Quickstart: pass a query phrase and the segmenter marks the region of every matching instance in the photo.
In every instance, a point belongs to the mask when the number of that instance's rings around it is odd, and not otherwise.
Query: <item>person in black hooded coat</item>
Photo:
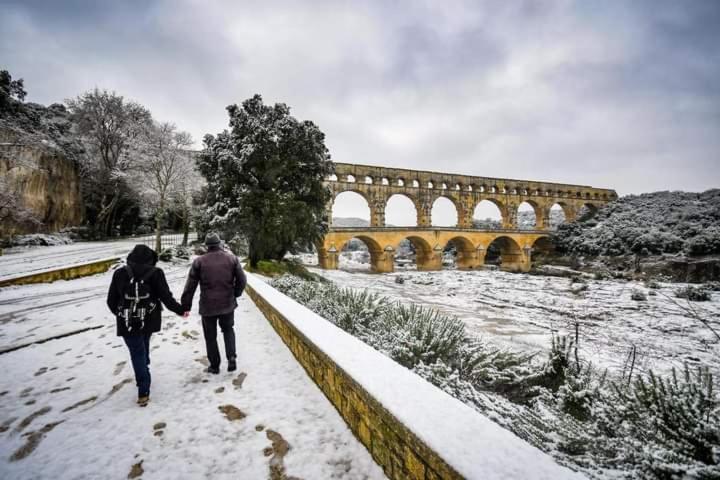
[[[129,351],[138,389],[138,404],[145,406],[149,400],[151,378],[149,369],[150,359],[150,352],[149,343],[152,334],[161,330],[161,302],[170,310],[177,314],[182,316],[184,312],[183,308],[173,297],[162,269],[155,267],[159,257],[155,251],[144,245],[136,245],[128,256],[126,267],[117,269],[114,274],[110,285],[107,297],[107,306],[116,317],[117,335],[123,337]],[[157,306],[146,318],[143,328],[138,332],[129,332],[124,319],[120,314],[124,291],[130,283],[131,277],[142,278],[148,275],[146,282],[150,291],[151,299]]]

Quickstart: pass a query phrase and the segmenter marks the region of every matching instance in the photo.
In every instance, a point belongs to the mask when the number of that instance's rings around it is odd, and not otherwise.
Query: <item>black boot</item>
[[[232,372],[236,370],[237,369],[236,360],[237,359],[233,358],[229,360],[228,361],[228,372]]]
[[[213,374],[219,374],[219,367],[215,367],[211,366],[207,368],[207,372]]]

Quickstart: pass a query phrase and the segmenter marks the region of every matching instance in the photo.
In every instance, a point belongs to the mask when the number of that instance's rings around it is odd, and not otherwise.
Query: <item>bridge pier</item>
[[[319,264],[320,268],[330,270],[339,269],[339,253],[333,245],[330,249],[318,248],[318,256]]]
[[[395,253],[393,249],[388,247],[384,250],[376,251],[370,250],[371,262],[371,271],[374,273],[392,273],[394,270],[394,263]]]
[[[501,260],[500,269],[504,271],[513,272],[526,272],[530,271],[531,265],[531,260],[530,249],[526,248],[524,251],[522,250],[518,252],[504,251],[501,254]]]
[[[442,270],[442,249],[438,250],[432,250],[416,249],[416,265],[418,271],[437,271]]]
[[[485,257],[485,250],[481,248],[473,249],[457,250],[456,265],[459,270],[476,270],[484,265]]]

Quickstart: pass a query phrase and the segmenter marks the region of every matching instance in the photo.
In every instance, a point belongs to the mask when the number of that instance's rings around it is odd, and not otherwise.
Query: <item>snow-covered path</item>
[[[362,445],[356,440],[336,411],[306,374],[255,306],[244,296],[237,311],[238,371],[212,376],[205,373],[204,347],[197,313],[187,321],[164,311],[164,330],[151,338],[153,382],[150,405],[144,409],[135,406],[136,392],[127,351],[102,303],[110,273],[78,280],[47,285],[18,287],[2,291],[0,331],[4,345],[12,344],[14,335],[40,333],[45,337],[67,330],[67,322],[103,327],[0,355],[0,477],[4,479],[59,478],[122,478],[142,470],[144,479],[214,478],[269,479],[271,464],[290,477],[309,479],[374,479],[386,478]],[[164,264],[174,292],[180,291],[187,266]],[[53,298],[70,300],[55,308],[44,304],[52,303],[51,290],[58,294]],[[34,313],[21,313],[12,318],[12,312],[35,308]],[[4,302],[12,295],[13,303]],[[80,313],[73,321],[72,312]]]
[[[67,245],[40,247],[18,247],[5,250],[0,259],[0,280],[22,274],[29,274],[43,270],[85,262],[89,262],[115,256],[126,256],[135,244],[139,243],[139,239],[124,239],[115,241],[95,242],[80,242]]]

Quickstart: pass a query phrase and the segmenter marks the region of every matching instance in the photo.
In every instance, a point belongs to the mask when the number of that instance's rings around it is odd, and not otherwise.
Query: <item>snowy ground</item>
[[[0,279],[21,274],[29,274],[55,267],[59,267],[102,259],[114,256],[126,256],[129,251],[135,244],[140,243],[138,239],[125,239],[116,241],[98,242],[80,242],[67,245],[47,246],[16,247],[4,250],[0,260]]]
[[[165,311],[163,331],[151,339],[153,383],[150,406],[141,409],[135,405],[136,391],[127,350],[114,331],[114,321],[105,309],[104,298],[111,273],[65,282],[0,289],[0,350],[93,326],[101,327],[0,355],[0,456],[0,479],[57,478],[60,471],[62,478],[122,478],[145,471],[143,478],[226,478],[259,479],[270,477],[270,464],[284,467],[287,476],[309,479],[343,478],[350,479],[384,478],[383,474],[328,401],[310,379],[250,300],[244,296],[236,313],[236,331],[238,342],[238,372],[210,376],[203,372],[206,363],[199,319],[195,312],[188,321]],[[163,264],[173,290],[179,294],[187,269],[187,264]]]
[[[687,311],[690,307],[720,330],[720,293],[715,293],[711,302],[689,302],[674,297],[674,290],[682,285],[662,284],[656,295],[647,297],[647,301],[635,301],[630,298],[633,290],[651,291],[638,282],[588,280],[588,290],[574,293],[580,286],[565,278],[510,273],[486,270],[468,272],[449,269],[437,272],[419,272],[411,269],[380,275],[367,273],[366,266],[344,260],[340,265],[344,270],[313,270],[340,285],[358,289],[367,288],[399,301],[430,306],[461,318],[471,331],[515,349],[542,350],[549,348],[551,332],[568,332],[574,335],[574,322],[579,322],[580,346],[583,356],[604,367],[621,370],[633,345],[637,348],[636,368],[665,370],[672,366],[682,366],[683,362],[708,365],[720,372],[720,345],[711,332]],[[394,282],[399,275],[405,279],[404,285]]]

